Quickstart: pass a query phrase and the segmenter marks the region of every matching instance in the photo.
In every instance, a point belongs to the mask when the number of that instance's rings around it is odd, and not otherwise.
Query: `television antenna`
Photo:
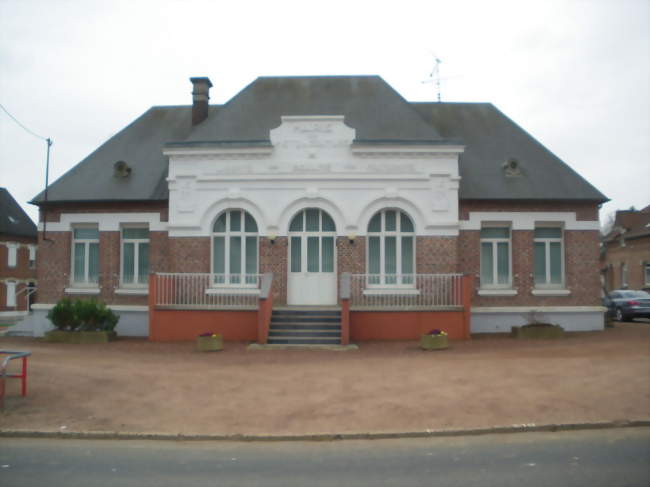
[[[440,68],[440,64],[442,63],[441,59],[434,55],[434,65],[428,80],[421,82],[424,83],[431,83],[435,84],[437,95],[437,100],[440,104],[441,100],[441,87]]]

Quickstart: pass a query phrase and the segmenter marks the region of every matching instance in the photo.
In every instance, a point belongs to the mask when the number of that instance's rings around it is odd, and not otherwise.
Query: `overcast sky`
[[[442,101],[491,102],[611,199],[601,210],[601,220],[615,210],[650,205],[650,0],[562,1],[364,1],[182,1],[0,0],[0,103],[33,132],[54,139],[50,162],[51,183],[152,105],[191,104],[190,76],[208,76],[212,79],[211,103],[224,103],[254,79],[263,75],[320,75],[379,74],[409,101],[435,101],[435,85],[424,83],[432,69],[434,56],[441,58]],[[38,212],[26,202],[44,188],[46,143],[27,133],[0,111],[0,186],[7,187],[35,221]]]

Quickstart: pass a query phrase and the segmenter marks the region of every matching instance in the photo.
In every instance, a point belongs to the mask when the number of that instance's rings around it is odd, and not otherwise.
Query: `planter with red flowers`
[[[444,330],[434,329],[428,333],[421,336],[420,343],[420,347],[424,350],[442,350],[448,348],[448,334]]]

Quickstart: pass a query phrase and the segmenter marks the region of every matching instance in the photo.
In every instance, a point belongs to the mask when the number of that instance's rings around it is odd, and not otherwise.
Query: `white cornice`
[[[189,147],[169,147],[163,149],[163,155],[168,156],[175,156],[175,160],[179,161],[186,160],[191,160],[201,156],[206,156],[209,158],[231,158],[235,159],[246,158],[258,158],[268,156],[272,154],[273,150],[273,146],[255,147]]]
[[[422,157],[438,157],[440,156],[457,157],[458,154],[463,152],[465,147],[461,145],[433,145],[425,144],[414,146],[396,143],[388,145],[363,145],[361,144],[351,147],[352,153],[356,155],[368,155],[372,157],[374,155],[388,155],[396,157],[419,155]]]
[[[347,181],[376,180],[413,181],[428,181],[429,177],[423,174],[379,174],[357,173],[307,173],[303,174],[289,173],[269,173],[265,174],[244,174],[240,175],[224,174],[217,174],[213,176],[198,176],[196,182],[239,181],[276,181],[280,180],[297,181],[313,180],[324,181],[339,181],[343,180]],[[172,182],[176,179],[168,178],[168,182]]]
[[[167,222],[160,222],[160,213],[62,213],[59,222],[47,222],[47,231],[70,231],[77,224],[97,224],[99,231],[119,231],[122,224],[139,223],[148,224],[150,231],[163,231],[167,230]],[[43,222],[39,222],[39,230],[43,230]]]
[[[488,222],[499,222],[510,223],[512,230],[534,230],[537,224],[542,223],[557,223],[562,224],[565,230],[599,230],[600,226],[599,221],[587,220],[589,221],[577,220],[575,212],[469,212],[469,220],[460,220],[460,230],[480,230],[483,223]]]

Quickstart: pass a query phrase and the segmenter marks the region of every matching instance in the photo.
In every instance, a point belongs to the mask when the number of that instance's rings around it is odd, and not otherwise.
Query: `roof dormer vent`
[[[132,169],[125,161],[120,160],[120,161],[115,162],[114,167],[114,177],[119,178],[126,178],[130,176]]]
[[[517,159],[510,158],[502,164],[502,166],[505,172],[505,177],[516,177],[521,176],[521,172],[520,165]]]

